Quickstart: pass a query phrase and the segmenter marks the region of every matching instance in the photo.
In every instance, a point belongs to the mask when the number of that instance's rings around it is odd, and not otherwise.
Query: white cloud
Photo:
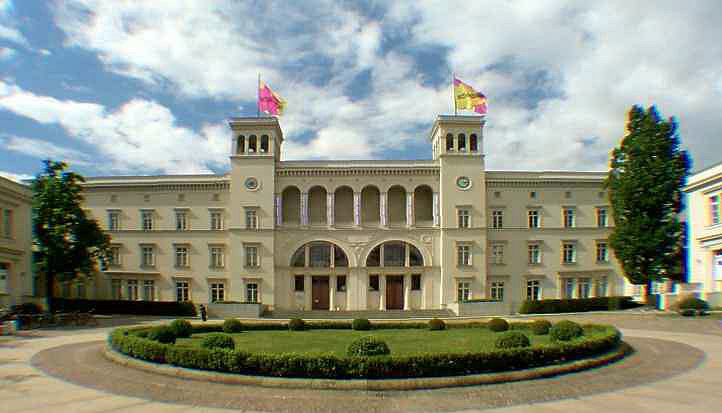
[[[12,48],[0,47],[0,60],[9,60],[16,56],[16,51]]]
[[[5,139],[0,141],[7,150],[31,156],[42,159],[51,159],[62,160],[71,163],[81,165],[87,165],[91,164],[91,157],[87,154],[68,148],[66,148],[44,140],[15,136],[5,136]]]
[[[32,179],[34,178],[34,176],[25,174],[18,174],[6,171],[4,171],[0,170],[0,176],[4,177],[8,179],[19,183],[24,183],[21,181],[25,180]]]
[[[25,46],[27,47],[29,45],[26,39],[19,30],[2,24],[0,24],[0,39],[4,39],[10,41],[19,45]]]

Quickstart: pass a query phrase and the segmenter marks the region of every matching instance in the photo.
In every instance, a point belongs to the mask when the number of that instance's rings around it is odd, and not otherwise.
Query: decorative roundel
[[[465,190],[470,188],[471,186],[471,181],[468,177],[464,176],[457,177],[456,184],[459,189]]]
[[[257,179],[253,177],[250,177],[245,180],[244,184],[246,188],[247,189],[253,191],[258,189],[259,183]]]

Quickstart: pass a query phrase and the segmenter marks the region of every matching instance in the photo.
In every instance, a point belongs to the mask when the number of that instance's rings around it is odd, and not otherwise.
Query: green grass
[[[346,349],[350,342],[359,337],[370,335],[385,341],[390,348],[393,355],[415,353],[456,351],[461,352],[476,352],[494,349],[494,342],[501,333],[495,333],[483,328],[459,328],[440,331],[431,331],[424,329],[388,329],[368,331],[340,330],[276,331],[247,331],[232,335],[236,345],[236,349],[257,352],[283,353],[287,352],[308,353],[331,353],[341,356],[346,355]],[[190,338],[178,339],[176,344],[186,346],[199,346],[204,334],[195,334]],[[525,331],[533,346],[550,343],[549,335],[539,336],[533,335],[530,331]]]

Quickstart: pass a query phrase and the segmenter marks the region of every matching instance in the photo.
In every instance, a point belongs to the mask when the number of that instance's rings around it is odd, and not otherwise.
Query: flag
[[[268,85],[263,82],[259,82],[258,107],[259,111],[273,115],[281,116],[286,105],[286,101],[272,91]]]
[[[475,91],[472,87],[454,77],[453,82],[454,89],[455,109],[470,109],[481,114],[486,114],[487,108],[487,104],[486,97],[480,92]]]

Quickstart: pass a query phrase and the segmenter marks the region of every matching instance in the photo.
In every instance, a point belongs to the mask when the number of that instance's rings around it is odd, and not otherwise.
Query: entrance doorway
[[[403,310],[404,305],[403,276],[386,276],[386,308],[389,310]]]
[[[329,310],[329,278],[326,276],[313,276],[312,279],[312,310]]]

